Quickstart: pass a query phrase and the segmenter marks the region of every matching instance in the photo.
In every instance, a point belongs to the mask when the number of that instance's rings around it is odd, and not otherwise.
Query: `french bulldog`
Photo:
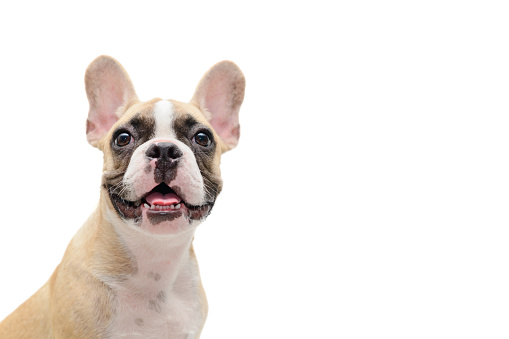
[[[192,243],[197,226],[209,215],[222,188],[220,169],[221,154],[237,146],[239,138],[239,110],[244,98],[245,78],[240,69],[231,61],[221,61],[208,70],[199,83],[189,103],[156,98],[145,102],[139,100],[128,74],[119,62],[108,56],[100,56],[88,66],[85,76],[85,86],[90,107],[86,127],[87,142],[104,152],[104,161],[98,207],[71,240],[61,262],[45,285],[0,323],[0,339],[29,339],[109,338],[199,338],[207,315],[208,308]]]

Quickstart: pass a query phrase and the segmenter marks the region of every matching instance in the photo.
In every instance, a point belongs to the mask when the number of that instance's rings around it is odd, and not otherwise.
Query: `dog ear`
[[[103,138],[113,125],[120,117],[124,111],[118,108],[127,106],[137,99],[135,91],[131,81],[127,73],[120,63],[111,57],[102,55],[95,59],[87,68],[85,76],[85,86],[90,108],[87,121],[87,126],[86,130],[88,143],[97,148],[99,141]]]
[[[231,61],[222,61],[210,68],[200,81],[190,102],[202,111],[216,132],[221,138],[227,147],[224,151],[234,148],[238,143],[240,134],[239,115],[239,110],[244,98],[245,86],[245,78],[239,67]]]

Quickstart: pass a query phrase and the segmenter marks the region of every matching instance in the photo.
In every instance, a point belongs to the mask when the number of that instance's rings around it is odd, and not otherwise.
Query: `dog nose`
[[[164,161],[172,161],[177,159],[181,157],[183,153],[178,147],[178,146],[170,142],[160,142],[151,145],[146,152],[146,156],[152,159],[158,159]]]

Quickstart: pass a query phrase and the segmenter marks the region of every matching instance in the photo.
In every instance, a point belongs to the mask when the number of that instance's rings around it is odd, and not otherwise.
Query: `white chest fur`
[[[129,236],[125,238],[126,244],[131,251],[137,264],[137,273],[122,281],[108,282],[116,297],[114,303],[113,318],[108,330],[108,338],[146,338],[191,339],[198,338],[204,319],[202,305],[205,301],[200,293],[201,286],[197,264],[190,254],[190,246],[193,234],[191,233],[184,237],[170,240],[171,246],[166,241],[162,243],[158,241],[148,244],[138,237]]]

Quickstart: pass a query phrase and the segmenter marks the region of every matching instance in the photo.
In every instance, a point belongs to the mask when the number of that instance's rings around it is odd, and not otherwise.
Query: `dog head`
[[[237,146],[240,131],[238,113],[244,97],[245,79],[239,68],[233,62],[223,61],[213,66],[201,79],[190,102],[186,103],[170,100],[155,99],[145,102],[138,100],[130,78],[119,62],[109,56],[100,56],[88,66],[85,77],[86,91],[90,106],[87,124],[87,138],[90,144],[104,151],[104,161],[101,196],[110,216],[132,227],[154,234],[172,234],[181,232],[197,226],[210,212],[222,187],[219,164],[221,154]]]

